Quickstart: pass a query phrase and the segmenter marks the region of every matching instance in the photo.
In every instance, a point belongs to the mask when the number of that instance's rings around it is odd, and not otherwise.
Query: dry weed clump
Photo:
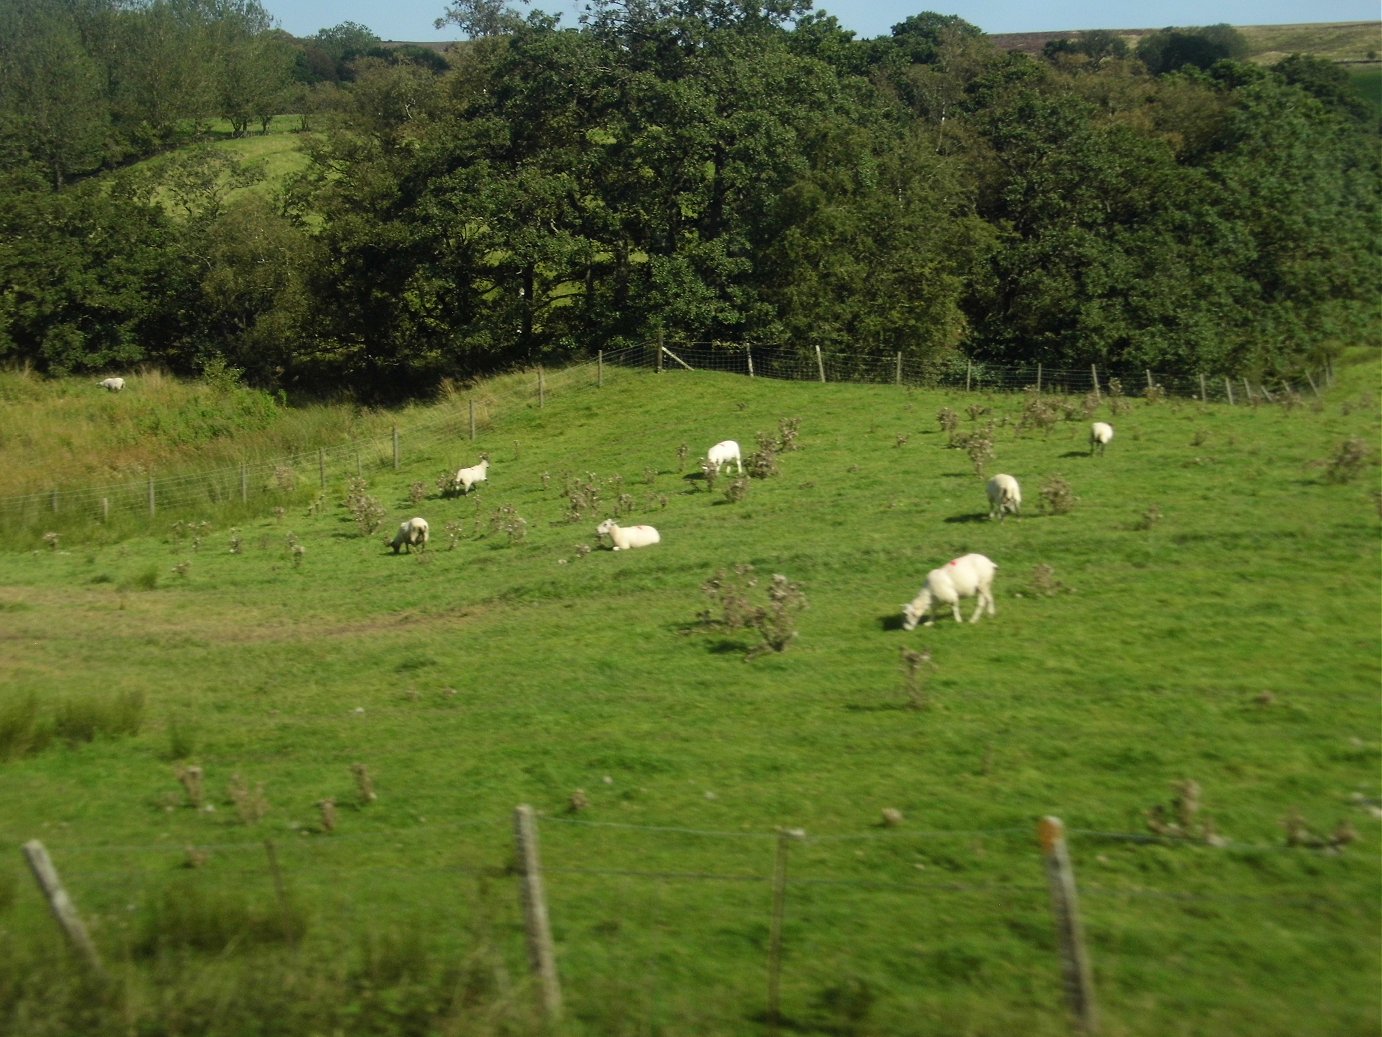
[[[344,505],[351,515],[361,535],[368,536],[376,532],[379,528],[387,514],[387,509],[376,499],[367,493],[367,483],[363,478],[354,477],[348,480]]]
[[[366,765],[362,763],[351,764],[351,771],[356,783],[358,796],[362,805],[367,805],[376,801],[378,797],[374,789],[372,779]]]
[[[265,787],[262,781],[251,786],[238,772],[231,777],[227,793],[242,824],[249,825],[256,824],[264,818],[270,808],[265,793]]]
[[[937,414],[937,421],[941,429],[947,436],[947,446],[955,446],[955,435],[959,425],[959,417],[951,407],[944,407]]]
[[[1293,810],[1282,822],[1286,835],[1286,846],[1291,847],[1300,847],[1322,849],[1334,853],[1341,852],[1343,848],[1358,839],[1358,831],[1349,821],[1340,822],[1328,835],[1313,831],[1298,810]]]
[[[1325,468],[1325,478],[1327,482],[1341,484],[1350,482],[1357,478],[1369,464],[1373,462],[1372,451],[1369,444],[1360,437],[1355,436],[1343,441],[1336,450],[1333,456],[1322,463]]]
[[[1157,835],[1173,838],[1197,841],[1216,846],[1224,846],[1228,841],[1218,834],[1210,818],[1200,819],[1201,803],[1201,786],[1190,778],[1172,784],[1173,796],[1169,805],[1156,804],[1146,812],[1146,822],[1149,829]]]
[[[1042,510],[1050,514],[1066,514],[1072,510],[1078,500],[1069,482],[1060,474],[1052,474],[1044,480],[1039,490]]]
[[[515,545],[525,540],[527,533],[527,522],[520,516],[512,505],[501,505],[492,515],[489,522],[489,527],[492,532],[503,533],[508,539],[510,545]]]
[[[760,643],[750,648],[744,657],[747,661],[767,652],[783,652],[798,635],[795,623],[796,614],[807,607],[807,599],[801,588],[782,574],[774,574],[766,590],[767,604],[755,604],[752,593],[758,586],[758,580],[752,565],[740,563],[730,572],[720,570],[700,588],[720,610],[718,618],[711,609],[703,611],[699,617],[701,625],[730,631],[753,630],[760,636]]]
[[[924,668],[933,668],[931,653],[925,650],[918,651],[903,647],[901,651],[903,663],[904,689],[908,699],[908,707],[914,710],[926,709],[929,705],[929,700],[925,690]]]
[[[196,809],[201,809],[205,803],[204,772],[200,766],[190,765],[179,767],[175,773],[186,794],[189,805]]]
[[[1039,563],[1033,569],[1031,579],[1031,588],[1033,593],[1038,596],[1047,597],[1072,590],[1056,577],[1053,567],[1045,563]]]

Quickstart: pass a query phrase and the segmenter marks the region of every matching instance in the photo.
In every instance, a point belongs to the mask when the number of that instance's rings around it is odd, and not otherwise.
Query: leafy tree
[[[40,164],[54,189],[61,188],[73,174],[91,171],[101,163],[110,123],[102,69],[86,50],[78,22],[63,0],[15,0],[0,7],[0,140],[11,161],[26,160]]]
[[[1154,75],[1162,75],[1189,66],[1206,71],[1219,61],[1244,58],[1248,51],[1247,41],[1237,30],[1225,23],[1212,26],[1189,29],[1167,28],[1142,38],[1136,48],[1136,54]]]

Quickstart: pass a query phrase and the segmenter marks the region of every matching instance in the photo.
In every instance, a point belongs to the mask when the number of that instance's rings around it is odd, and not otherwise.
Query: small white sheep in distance
[[[1110,424],[1103,422],[1095,422],[1091,424],[1090,437],[1090,451],[1091,455],[1095,453],[1096,448],[1102,457],[1105,447],[1113,439],[1114,429]]]
[[[390,544],[395,554],[399,553],[401,548],[407,548],[410,554],[415,547],[419,552],[424,549],[429,539],[429,524],[423,517],[414,517],[401,524]]]
[[[929,573],[921,590],[913,600],[903,606],[903,630],[912,631],[925,616],[925,626],[933,625],[934,618],[929,616],[933,603],[950,604],[956,622],[961,622],[959,599],[977,596],[978,603],[970,622],[977,622],[985,608],[990,616],[996,615],[996,611],[991,589],[997,566],[983,554],[971,553],[955,559]]]
[[[100,387],[104,388],[111,392],[117,392],[122,391],[125,387],[125,380],[121,377],[109,377],[97,383]]]
[[[660,535],[656,529],[649,525],[620,526],[612,519],[607,519],[598,526],[596,531],[598,536],[608,535],[612,539],[614,551],[650,546],[660,542]]]
[[[1019,514],[1021,501],[1021,493],[1018,481],[1010,474],[997,474],[986,483],[987,494],[990,505],[989,515],[990,521],[996,516],[1001,522],[1007,513]]]
[[[734,463],[738,474],[742,474],[743,471],[739,444],[733,440],[724,440],[709,448],[707,455],[709,462],[715,465],[717,471],[723,470],[730,462]]]
[[[488,458],[481,460],[477,465],[459,469],[453,479],[452,489],[468,495],[471,488],[479,483],[487,481],[487,473],[489,466]]]

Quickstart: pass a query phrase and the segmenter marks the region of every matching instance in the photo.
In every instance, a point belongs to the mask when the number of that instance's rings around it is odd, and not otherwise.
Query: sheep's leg
[[[954,620],[958,623],[963,623],[958,598],[952,602],[952,611]]]

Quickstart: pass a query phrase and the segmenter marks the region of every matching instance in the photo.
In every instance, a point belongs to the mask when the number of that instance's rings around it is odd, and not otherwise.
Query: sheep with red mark
[[[959,603],[962,598],[977,597],[979,602],[969,622],[976,623],[985,609],[990,616],[997,614],[992,593],[992,584],[997,568],[996,564],[982,554],[971,553],[952,560],[945,565],[929,572],[922,588],[914,599],[903,606],[903,630],[911,631],[924,619],[924,625],[931,626],[935,620],[930,614],[934,604],[950,605],[956,622],[962,622]]]

